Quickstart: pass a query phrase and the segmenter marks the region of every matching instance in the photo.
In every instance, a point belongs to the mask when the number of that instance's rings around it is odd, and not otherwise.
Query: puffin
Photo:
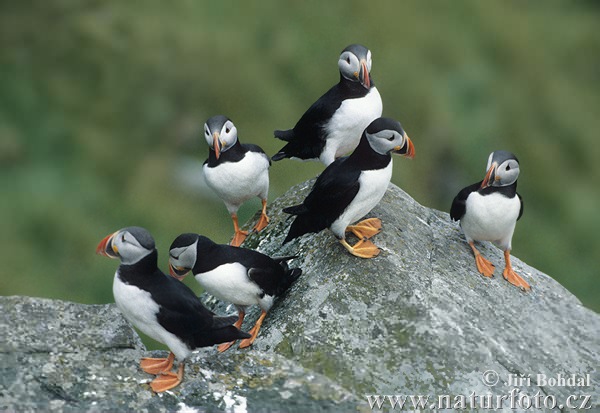
[[[208,185],[224,202],[233,222],[234,228],[234,235],[230,245],[240,246],[247,236],[249,232],[240,230],[238,222],[237,211],[244,202],[253,197],[260,197],[262,204],[262,209],[260,217],[253,229],[256,233],[265,228],[269,221],[266,211],[269,186],[269,169],[271,162],[268,156],[259,146],[251,144],[241,144],[238,138],[237,129],[231,120],[223,115],[216,115],[207,120],[204,126],[204,135],[209,147],[209,155],[203,166],[204,177]]]
[[[273,162],[286,158],[297,158],[303,160],[319,160],[327,167],[336,159],[351,152],[358,146],[363,130],[375,119],[382,115],[382,99],[370,75],[372,64],[371,51],[363,45],[351,44],[343,50],[338,61],[340,81],[318,99],[302,116],[293,129],[274,131],[275,137],[288,143],[272,157]]]
[[[145,334],[169,347],[170,352],[167,358],[141,358],[140,367],[146,372],[157,376],[150,384],[154,392],[162,392],[177,386],[183,379],[185,359],[197,348],[249,337],[247,333],[241,331],[233,325],[237,317],[233,316],[219,317],[204,307],[199,298],[184,284],[160,271],[157,265],[157,251],[153,237],[146,229],[134,226],[121,229],[105,237],[96,248],[96,253],[111,258],[120,259],[120,265],[116,271],[113,283],[113,293],[116,304],[127,320]],[[181,363],[176,373],[171,371],[175,357]]]
[[[504,251],[505,265],[503,276],[510,283],[526,291],[530,289],[530,285],[512,269],[510,258],[510,253],[512,246],[512,238],[516,224],[523,214],[523,199],[517,192],[517,181],[520,171],[518,159],[513,153],[499,149],[489,155],[484,179],[462,189],[453,200],[450,213],[452,219],[459,222],[466,239],[474,254],[477,268],[480,273],[487,277],[492,277],[495,269],[494,265],[480,254],[474,245],[474,241],[492,241]]]
[[[186,233],[178,236],[172,243],[169,253],[169,269],[172,276],[181,280],[191,271],[200,285],[209,293],[221,300],[233,303],[238,311],[238,319],[234,326],[241,328],[247,307],[256,304],[261,308],[261,314],[250,331],[250,337],[240,343],[239,348],[246,348],[254,342],[260,330],[263,321],[274,302],[275,298],[282,295],[302,273],[301,268],[288,268],[288,262],[298,256],[277,257],[273,258],[256,251],[244,248],[217,244],[207,237],[192,233]],[[223,352],[233,345],[234,341],[218,345],[218,351]]]
[[[415,149],[410,139],[398,121],[390,118],[378,118],[370,123],[363,133],[359,144],[352,154],[338,159],[328,166],[317,179],[310,192],[302,204],[282,209],[287,213],[296,216],[285,239],[284,244],[307,233],[316,233],[326,228],[330,229],[340,242],[351,254],[361,258],[372,258],[378,255],[380,251],[369,239],[381,231],[381,220],[377,218],[370,218],[362,221],[355,225],[350,225],[371,211],[379,202],[385,193],[392,175],[392,152],[411,159],[415,156]],[[345,235],[349,230],[360,239],[353,247],[346,240]]]

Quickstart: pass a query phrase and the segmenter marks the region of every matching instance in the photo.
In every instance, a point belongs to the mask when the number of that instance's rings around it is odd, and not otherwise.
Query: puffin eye
[[[393,141],[395,138],[395,136],[393,135],[390,137],[386,139],[389,141]]]
[[[510,165],[507,165],[506,170],[507,171],[509,171],[511,169]]]
[[[226,129],[226,133],[229,133],[230,132],[230,128],[228,126]]]
[[[121,242],[126,242],[125,238],[125,234],[123,234],[121,238]]]
[[[348,57],[346,57],[346,61],[349,65],[350,63],[350,58]]]

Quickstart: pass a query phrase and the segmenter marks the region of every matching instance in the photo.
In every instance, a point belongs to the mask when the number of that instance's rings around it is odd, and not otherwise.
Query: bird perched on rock
[[[370,50],[361,45],[353,44],[343,50],[338,61],[340,81],[316,101],[304,114],[292,129],[283,131],[277,129],[274,133],[277,138],[288,142],[272,159],[276,161],[286,158],[298,158],[304,160],[318,159],[327,166],[336,159],[354,150],[359,143],[362,132],[371,122],[382,115],[382,99],[370,75],[372,63]]]
[[[392,175],[392,160],[391,153],[396,153],[412,159],[415,154],[414,146],[398,121],[388,118],[377,118],[363,132],[359,145],[350,156],[341,158],[330,164],[317,179],[309,194],[301,205],[285,208],[284,212],[297,216],[292,224],[283,244],[304,234],[316,232],[329,228],[351,254],[363,258],[371,258],[379,255],[379,249],[368,239],[381,231],[381,221],[377,218],[367,219],[355,225],[350,225],[371,211],[379,202],[385,193]],[[348,244],[345,237],[347,230],[353,232],[360,240],[353,246]]]
[[[232,218],[235,232],[230,245],[239,246],[244,241],[249,232],[240,230],[238,222],[237,212],[240,206],[247,200],[256,196],[262,200],[262,208],[261,215],[254,228],[257,233],[266,227],[269,221],[266,211],[269,183],[269,172],[270,160],[263,150],[259,146],[251,144],[241,144],[238,138],[236,127],[230,119],[222,115],[218,115],[208,119],[204,126],[204,135],[210,149],[208,158],[203,165],[204,176],[208,185],[224,202]]]
[[[170,248],[169,266],[171,275],[181,280],[191,270],[200,285],[208,292],[219,299],[233,303],[238,310],[239,316],[235,326],[241,327],[245,314],[246,307],[256,304],[261,308],[261,313],[250,333],[250,337],[242,341],[239,347],[244,348],[250,346],[256,338],[266,315],[272,306],[275,298],[283,294],[301,274],[302,270],[298,268],[289,268],[287,262],[296,256],[272,258],[253,250],[217,244],[206,237],[197,234],[187,233],[179,236],[174,240]],[[225,351],[235,343],[233,341],[217,347],[220,352]]]
[[[152,389],[158,393],[176,387],[183,379],[184,361],[194,349],[248,337],[250,336],[232,325],[237,317],[218,317],[204,307],[198,297],[184,284],[161,272],[157,266],[157,253],[154,240],[148,231],[139,227],[127,227],[107,236],[99,244],[95,252],[108,257],[120,259],[121,263],[114,276],[113,291],[115,302],[127,320],[145,334],[168,346],[171,352],[166,359],[142,358],[139,366],[146,372],[157,376],[151,383]],[[176,356],[180,363],[177,373],[170,372]]]
[[[526,290],[530,290],[530,285],[512,269],[510,259],[511,243],[517,220],[523,215],[523,201],[520,195],[516,192],[519,173],[519,163],[515,155],[509,152],[501,150],[493,152],[489,155],[485,178],[481,181],[466,187],[460,191],[453,201],[450,214],[453,220],[458,221],[475,256],[476,265],[479,272],[485,276],[492,277],[494,272],[494,265],[482,256],[475,246],[473,241],[491,241],[503,249],[505,260],[504,278],[514,285]]]

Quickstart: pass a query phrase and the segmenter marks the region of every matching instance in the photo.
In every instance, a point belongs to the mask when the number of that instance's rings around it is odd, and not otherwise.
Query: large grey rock
[[[370,410],[366,394],[430,395],[429,409],[437,396],[508,395],[513,388],[518,388],[517,396],[554,396],[560,405],[569,397],[587,395],[597,404],[600,357],[600,316],[582,306],[576,298],[548,276],[514,258],[513,267],[532,285],[532,291],[524,294],[501,277],[502,252],[487,243],[480,250],[498,266],[493,280],[478,275],[473,258],[457,225],[444,213],[423,207],[394,185],[370,215],[382,218],[384,230],[373,239],[383,250],[379,257],[367,261],[349,255],[329,231],[303,237],[281,247],[291,220],[280,209],[301,201],[312,183],[303,183],[270,205],[271,224],[260,234],[252,234],[244,244],[272,255],[299,254],[292,264],[303,268],[304,274],[271,311],[253,348],[217,354],[213,348],[196,352],[187,365],[185,382],[164,395],[154,395],[146,384],[152,377],[138,370],[139,357],[157,352],[146,352],[139,339],[113,305],[86,305],[20,297],[0,297],[1,341],[0,410],[81,410],[164,411],[194,408],[200,411],[341,411]],[[535,385],[536,374],[554,375],[590,374],[590,387]],[[507,382],[512,375],[532,376],[529,385],[514,386]],[[218,313],[233,312],[233,307],[203,297]],[[259,312],[250,312],[243,329],[250,328]],[[384,400],[383,409],[390,409]]]
[[[502,251],[487,242],[481,246],[481,252],[496,265],[496,277],[489,279],[478,274],[471,251],[456,222],[451,221],[448,214],[421,206],[397,186],[391,184],[383,200],[369,215],[379,217],[383,222],[383,231],[372,239],[383,251],[376,259],[364,260],[349,255],[329,231],[308,235],[281,246],[292,218],[281,212],[282,208],[301,203],[313,183],[307,182],[293,188],[270,206],[272,223],[265,232],[248,238],[246,245],[272,255],[300,255],[291,265],[302,267],[305,273],[266,321],[254,348],[283,355],[338,382],[359,397],[369,394],[411,394],[432,395],[507,394],[514,386],[510,385],[509,375],[532,375],[531,386],[519,386],[523,394],[534,395],[539,390],[542,395],[555,395],[560,402],[572,394],[594,394],[597,404],[600,394],[598,387],[600,359],[600,316],[582,305],[579,300],[553,279],[516,258],[512,259],[513,266],[533,287],[526,294],[504,280],[501,273],[504,264]],[[591,374],[592,387],[535,386],[537,373],[552,376],[559,374]],[[488,381],[494,381],[496,372],[500,381],[488,387],[483,379],[485,371]]]
[[[51,410],[72,412],[87,411],[169,411],[181,410],[209,412],[228,411],[288,411],[307,410],[318,412],[354,409],[357,403],[352,394],[324,376],[301,367],[298,363],[271,352],[251,351],[232,351],[225,354],[217,354],[214,348],[201,350],[193,355],[187,364],[184,383],[173,392],[155,395],[147,384],[153,377],[142,372],[137,365],[142,356],[161,356],[163,352],[146,352],[139,338],[114,305],[87,305],[47,299],[23,297],[0,297],[0,312],[3,316],[0,346],[0,411],[46,411]]]

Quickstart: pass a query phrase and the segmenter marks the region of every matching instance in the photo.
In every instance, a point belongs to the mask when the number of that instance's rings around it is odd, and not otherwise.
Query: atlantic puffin
[[[276,161],[286,158],[297,158],[303,160],[319,160],[326,166],[330,165],[334,160],[353,151],[358,145],[363,131],[371,122],[382,115],[382,102],[381,97],[370,75],[372,64],[371,51],[362,45],[352,44],[343,50],[338,61],[340,81],[310,106],[293,128],[285,131],[277,130],[273,133],[276,138],[288,142],[271,160]]]
[[[253,250],[225,245],[216,244],[207,237],[191,233],[179,235],[172,243],[169,253],[169,269],[172,276],[181,281],[190,270],[204,290],[221,300],[233,303],[238,310],[239,316],[235,326],[240,328],[244,319],[246,307],[257,304],[261,309],[261,314],[250,332],[250,337],[242,341],[238,347],[243,348],[250,346],[256,338],[266,315],[272,306],[275,298],[282,295],[303,272],[300,268],[289,268],[287,262],[297,257],[292,256],[273,258]],[[218,345],[218,351],[223,352],[233,345],[234,341]]]
[[[194,349],[248,337],[251,337],[232,325],[236,321],[236,316],[218,317],[204,307],[198,297],[184,284],[161,272],[157,266],[157,253],[154,240],[146,229],[139,227],[127,227],[106,236],[99,244],[96,250],[98,254],[111,258],[119,258],[121,263],[115,274],[113,284],[113,293],[116,304],[128,321],[145,334],[169,347],[170,353],[166,359],[154,358],[141,358],[140,367],[146,372],[157,376],[150,384],[154,392],[163,392],[176,386],[182,381],[185,360]],[[171,371],[175,356],[180,363],[177,373]]]
[[[240,246],[247,236],[249,232],[240,230],[238,222],[237,211],[244,202],[254,197],[260,197],[262,204],[262,209],[260,217],[253,230],[258,232],[265,228],[269,221],[266,211],[269,186],[269,175],[270,159],[259,146],[251,144],[241,144],[238,138],[237,129],[230,119],[222,115],[217,115],[208,119],[204,126],[204,135],[209,147],[209,155],[203,166],[203,171],[207,184],[223,200],[232,219],[235,233],[230,245]]]
[[[338,159],[328,166],[317,179],[309,194],[302,204],[286,208],[282,211],[296,216],[285,239],[284,244],[304,234],[318,232],[328,227],[350,253],[360,258],[374,258],[381,251],[368,239],[381,231],[381,220],[377,218],[369,218],[355,225],[349,226],[372,210],[379,202],[385,193],[392,175],[392,152],[412,159],[415,154],[414,146],[399,122],[389,118],[377,118],[363,132],[359,145],[350,156]],[[353,247],[347,243],[345,233],[349,231],[353,233],[360,239]]]
[[[483,257],[474,245],[474,241],[491,241],[504,250],[505,266],[503,273],[504,278],[512,284],[524,290],[530,290],[530,285],[512,269],[510,259],[511,243],[516,224],[523,214],[523,199],[517,192],[517,181],[520,170],[518,160],[514,154],[503,150],[490,153],[486,168],[487,172],[483,180],[462,189],[454,199],[451,208],[450,215],[453,220],[459,221],[464,234],[475,256],[476,265],[479,272],[486,277],[492,277],[495,267],[491,262]]]

